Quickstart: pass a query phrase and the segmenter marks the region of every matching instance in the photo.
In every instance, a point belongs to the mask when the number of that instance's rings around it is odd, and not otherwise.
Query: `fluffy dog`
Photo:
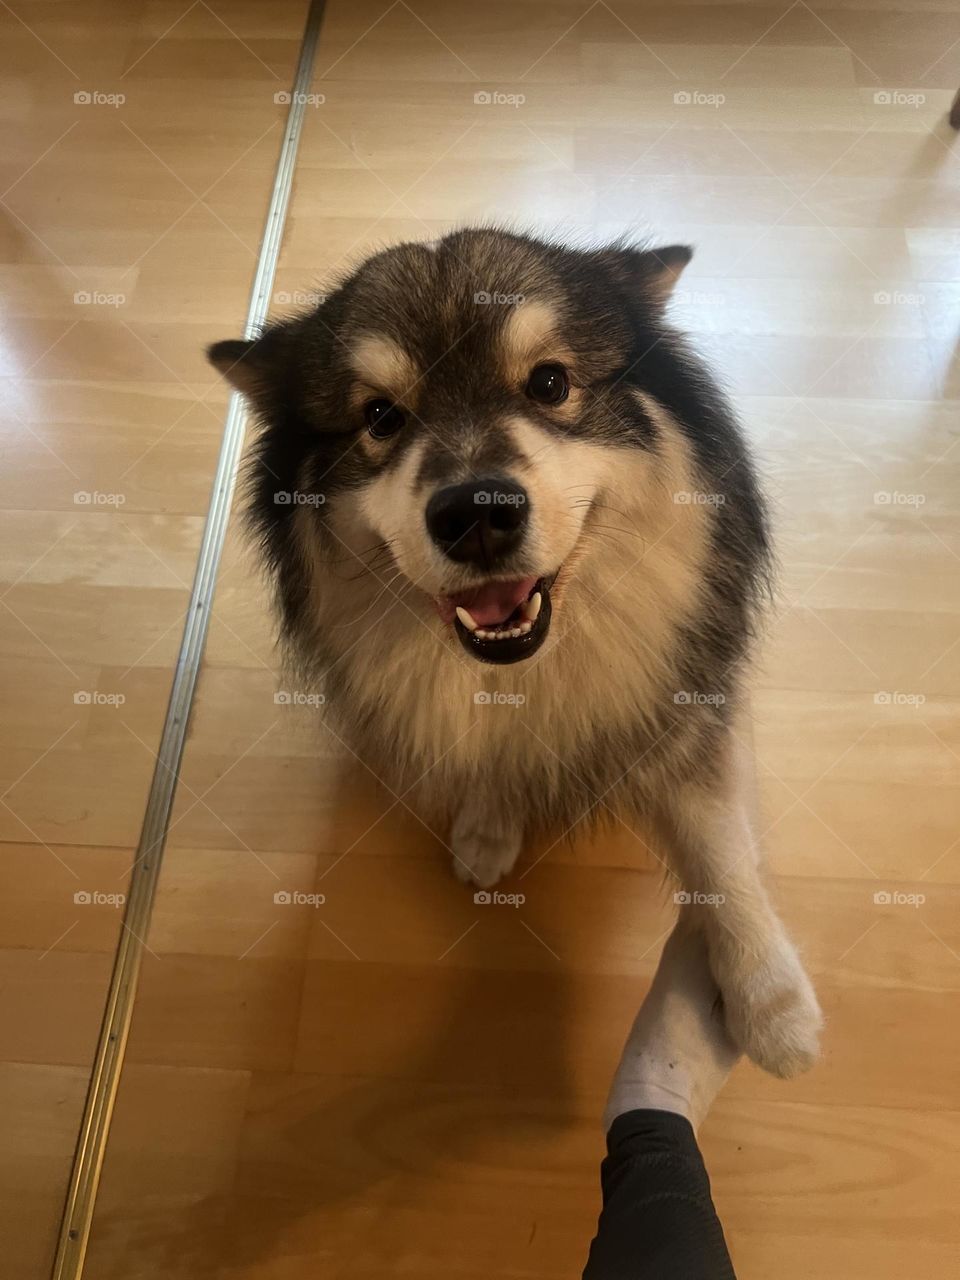
[[[256,340],[215,343],[209,359],[252,404],[261,427],[250,467],[250,509],[276,589],[282,634],[306,678],[322,678],[339,730],[361,758],[398,793],[407,793],[430,826],[446,831],[460,878],[488,887],[512,869],[527,832],[544,826],[564,831],[612,812],[658,821],[686,906],[705,934],[730,1033],[756,1063],[784,1077],[806,1067],[815,1056],[821,1019],[814,992],[762,883],[751,821],[751,783],[743,688],[751,641],[767,585],[770,556],[763,502],[741,432],[721,392],[663,315],[670,292],[692,253],[685,247],[576,249],[494,229],[460,230],[435,243],[406,243],[370,258],[309,313],[273,324]]]

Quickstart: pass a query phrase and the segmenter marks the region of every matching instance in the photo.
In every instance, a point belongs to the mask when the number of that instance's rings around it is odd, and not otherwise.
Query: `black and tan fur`
[[[771,559],[763,503],[740,429],[707,370],[663,317],[669,293],[691,254],[680,246],[653,251],[622,245],[582,251],[488,228],[457,232],[434,244],[404,244],[369,259],[311,313],[270,326],[255,342],[219,342],[210,358],[255,407],[261,426],[251,471],[251,514],[276,588],[282,634],[304,677],[323,681],[329,711],[358,756],[448,838],[460,877],[487,886],[511,869],[530,830],[563,830],[611,813],[654,816],[667,833],[672,869],[690,894],[713,895],[714,905],[690,905],[707,937],[731,1032],[757,1063],[787,1075],[813,1060],[820,1018],[815,996],[761,882],[751,823],[743,679]],[[470,657],[434,604],[480,582],[483,571],[447,560],[428,535],[423,514],[431,494],[475,477],[499,477],[523,487],[531,505],[523,544],[496,572],[501,578],[553,575],[552,616],[543,646],[524,661],[490,667]],[[545,361],[565,368],[570,394],[560,405],[537,404],[524,392],[530,370]],[[364,405],[378,396],[402,406],[407,419],[394,438],[376,441],[365,428]],[[480,691],[524,697],[522,705],[477,705]],[[277,502],[277,493],[321,495],[311,502]]]

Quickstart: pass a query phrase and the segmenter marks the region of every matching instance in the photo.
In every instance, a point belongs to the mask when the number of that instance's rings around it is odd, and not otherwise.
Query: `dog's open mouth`
[[[550,593],[556,574],[549,577],[490,582],[454,595],[437,597],[437,607],[443,620],[454,624],[457,635],[465,649],[480,661],[499,664],[513,663],[529,657],[539,649],[549,630],[552,612]]]

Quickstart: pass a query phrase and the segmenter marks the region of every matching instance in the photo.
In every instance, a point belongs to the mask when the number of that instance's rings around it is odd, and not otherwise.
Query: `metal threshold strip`
[[[82,1275],[102,1167],[132,1019],[145,938],[148,930],[184,748],[187,727],[209,625],[212,600],[228,522],[244,436],[245,415],[239,396],[234,392],[229,403],[216,471],[160,744],[145,811],[70,1178],[52,1274],[53,1280],[78,1280]],[[284,134],[273,185],[246,320],[246,337],[255,337],[267,316],[286,217],[325,0],[311,0],[301,43]]]

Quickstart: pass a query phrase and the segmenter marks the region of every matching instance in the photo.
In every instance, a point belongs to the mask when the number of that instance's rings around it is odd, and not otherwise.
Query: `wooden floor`
[[[815,972],[829,1021],[823,1063],[789,1085],[739,1067],[702,1133],[715,1193],[741,1279],[942,1277],[957,1273],[960,1019],[960,447],[958,335],[960,143],[944,122],[960,73],[960,26],[952,0],[683,4],[329,0],[310,104],[274,298],[279,312],[377,245],[491,217],[589,236],[639,228],[698,248],[674,307],[737,397],[776,505],[783,593],[758,674],[756,734],[768,845],[783,908]],[[671,918],[637,835],[621,825],[596,840],[531,850],[511,888],[527,896],[522,909],[478,907],[448,872],[442,847],[323,727],[321,712],[276,704],[278,676],[264,592],[236,530],[230,531],[86,1266],[94,1280],[271,1280],[578,1276],[596,1217],[600,1108],[621,1044]],[[306,5],[102,0],[79,11],[53,0],[0,6],[5,83],[0,216],[2,470],[0,828],[0,1217],[11,1276],[47,1276],[131,862],[150,779],[222,427],[225,397],[201,358],[204,343],[240,331],[281,133]],[[276,899],[323,894],[322,906]]]

